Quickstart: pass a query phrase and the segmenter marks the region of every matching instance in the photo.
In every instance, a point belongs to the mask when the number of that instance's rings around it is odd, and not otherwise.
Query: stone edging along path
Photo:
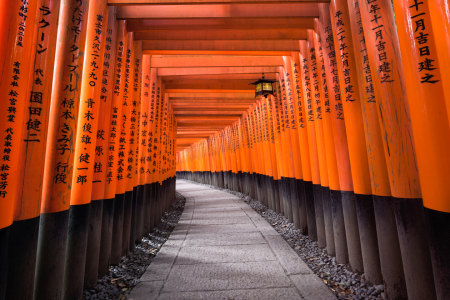
[[[359,274],[352,271],[348,265],[344,264],[337,264],[334,257],[327,254],[326,248],[324,249],[319,248],[316,242],[309,240],[308,236],[302,235],[299,230],[294,228],[294,224],[289,222],[287,218],[269,209],[258,201],[244,194],[238,192],[184,179],[187,182],[230,193],[240,198],[265,219],[286,241],[309,267],[329,288],[338,299],[348,300],[351,299],[364,299],[387,300],[383,285],[373,286],[368,286],[364,274]]]
[[[128,296],[131,291],[140,281],[141,277],[158,253],[163,245],[168,239],[183,213],[186,201],[185,197],[176,192],[176,199],[170,208],[166,212],[160,223],[148,236],[143,238],[141,243],[136,246],[135,250],[131,251],[127,257],[123,257],[118,266],[110,266],[109,274],[98,280],[97,285],[93,288],[85,289],[83,293],[83,300],[102,300],[117,299],[122,300],[127,299],[132,300]]]

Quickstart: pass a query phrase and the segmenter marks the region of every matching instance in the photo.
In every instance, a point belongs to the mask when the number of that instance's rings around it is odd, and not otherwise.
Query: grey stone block
[[[264,261],[271,261],[276,260],[276,258],[267,244],[258,244],[256,245],[242,245],[220,246],[198,247],[183,247],[179,253],[175,265],[188,264],[211,263],[249,262]]]
[[[313,300],[335,300],[337,299],[334,295],[324,283],[314,274],[307,274],[303,275],[291,275],[290,277],[292,281],[300,292],[304,299]]]
[[[174,265],[164,286],[163,292],[200,291],[248,289],[279,287],[289,287],[293,285],[284,272],[280,265],[274,260],[269,262],[230,263],[212,264],[180,265]]]
[[[183,292],[175,293],[162,293],[158,299],[163,300],[199,300],[203,299],[208,300],[214,299],[215,300],[254,300],[290,300],[301,299],[301,297],[295,288],[273,288],[271,289],[262,289],[240,290],[216,291]]]

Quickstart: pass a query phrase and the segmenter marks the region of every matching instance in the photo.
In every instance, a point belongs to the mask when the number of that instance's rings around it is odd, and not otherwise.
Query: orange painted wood
[[[75,148],[75,138],[81,87],[81,81],[76,79],[82,77],[84,52],[79,50],[85,48],[86,36],[88,2],[83,2],[82,6],[78,6],[76,1],[61,2],[58,30],[58,39],[56,48],[54,73],[61,75],[53,77],[49,123],[43,182],[41,213],[50,213],[63,211],[68,209],[70,204]],[[72,18],[73,12],[80,10],[83,16],[81,23]],[[72,30],[75,26],[79,30]]]
[[[121,128],[123,101],[123,96],[125,84],[125,65],[123,62],[126,58],[127,41],[126,21],[118,21],[116,52],[116,56],[114,64],[114,70],[115,68],[113,91],[111,116],[108,154],[107,177],[107,184],[105,188],[105,199],[111,199],[115,197],[116,191],[118,184],[118,180],[119,143]]]
[[[314,18],[310,17],[294,17],[286,18],[282,17],[278,18],[262,18],[257,16],[253,18],[213,18],[209,17],[196,19],[129,19],[127,30],[132,32],[155,30],[205,30],[206,27],[209,30],[221,30],[225,29],[244,30],[254,30],[255,28],[264,29],[302,28],[312,28],[314,24]]]
[[[432,16],[427,5],[422,4],[416,7],[400,1],[394,1],[394,6],[397,23],[397,29],[403,61],[403,70],[405,75],[406,90],[408,95],[412,126],[422,193],[424,206],[433,210],[450,213],[450,190],[448,169],[450,165],[450,158],[447,153],[450,146],[450,124],[446,106],[445,91],[448,87],[442,79],[446,74],[445,65],[441,65],[436,45],[442,41],[433,33],[445,28],[432,28]],[[416,37],[427,33],[428,43],[421,45]],[[430,52],[424,55],[424,47]],[[422,69],[427,62],[429,67]]]
[[[80,205],[89,203],[91,199],[92,183],[94,175],[95,153],[95,142],[98,125],[99,115],[99,101],[102,85],[103,64],[104,52],[104,45],[106,38],[106,30],[95,30],[103,27],[103,24],[107,24],[107,17],[106,0],[100,1],[91,1],[89,5],[90,14],[88,16],[86,40],[86,50],[81,83],[80,105],[79,105],[75,145],[75,161],[72,181],[70,205]]]
[[[275,3],[263,4],[259,3],[257,4],[216,4],[194,5],[179,5],[175,6],[165,5],[146,6],[140,5],[130,5],[118,7],[117,14],[117,19],[177,19],[181,18],[185,19],[208,18],[261,18],[284,17],[318,17],[318,8],[316,3]]]
[[[108,22],[106,34],[102,80],[102,85],[100,97],[99,96],[100,106],[99,110],[103,115],[99,119],[96,137],[93,184],[91,198],[93,200],[100,200],[105,199],[105,188],[107,184],[108,149],[109,148],[110,126],[112,111],[112,105],[114,70],[116,56],[116,48],[117,24],[115,16],[115,9],[111,7],[108,13]]]
[[[20,171],[21,185],[17,191],[17,199],[15,202],[15,213],[14,220],[23,220],[33,218],[40,214],[40,206],[41,202],[46,145],[47,134],[53,75],[56,46],[57,27],[60,5],[59,1],[45,0],[40,4],[49,10],[37,10],[36,20],[43,20],[51,24],[50,26],[35,26],[34,38],[33,42],[30,73],[32,77],[28,84],[29,88],[26,97],[27,101],[21,141],[20,150],[21,163],[17,167]],[[8,172],[2,172],[3,175]]]
[[[347,136],[344,113],[342,104],[343,98],[342,99],[340,84],[337,67],[337,59],[334,44],[329,8],[329,4],[319,4],[320,13],[319,22],[319,34],[322,41],[324,56],[324,64],[330,96],[331,119],[331,123],[333,131],[337,164],[339,176],[340,191],[353,191],[353,182],[351,172]]]
[[[371,7],[362,1],[360,6],[368,55],[371,68],[377,71],[373,79],[375,94],[378,100],[377,105],[379,113],[379,121],[383,138],[384,151],[392,195],[401,198],[421,198],[421,190],[415,151],[408,99],[405,88],[405,76],[403,72],[402,60],[392,7],[390,2],[378,1],[379,10],[375,13],[378,23],[372,22],[374,14],[369,12]],[[377,38],[380,34],[384,39]],[[377,47],[380,42],[381,46]],[[389,42],[385,41],[389,38]]]
[[[259,29],[255,28],[254,30],[249,29],[236,31],[232,29],[214,30],[209,30],[205,28],[207,30],[162,30],[140,31],[136,33],[135,38],[137,40],[264,40],[297,40],[306,38],[306,29],[302,29],[298,28],[294,29]]]
[[[371,68],[367,55],[364,32],[362,25],[361,17],[358,0],[352,0],[353,4],[349,4],[349,14],[353,38],[353,43],[355,51],[355,60],[357,68],[358,79],[358,83],[360,87],[362,112],[366,141],[369,167],[371,179],[372,194],[382,196],[391,196],[389,181],[387,170],[386,161],[382,150],[383,144],[379,121],[378,111],[376,103],[377,99],[375,93],[372,78],[376,76],[375,73],[376,71]]]
[[[337,60],[337,64],[341,89],[342,102],[346,121],[346,127],[352,177],[353,181],[354,193],[370,195],[372,193],[370,176],[365,139],[364,124],[362,117],[361,100],[361,96],[356,69],[355,57],[348,10],[347,1],[341,0],[333,0],[330,5],[331,20],[335,43],[334,43]],[[345,59],[339,59],[343,54]]]

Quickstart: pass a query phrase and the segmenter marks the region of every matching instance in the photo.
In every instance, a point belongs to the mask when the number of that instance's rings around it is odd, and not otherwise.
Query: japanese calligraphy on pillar
[[[329,62],[329,72],[331,75],[332,81],[330,84],[332,89],[334,93],[334,108],[335,114],[334,118],[338,120],[344,120],[344,116],[341,96],[339,79],[338,74],[335,49],[334,40],[332,32],[332,28],[329,26],[325,26],[324,30],[326,38],[325,41],[325,48],[329,50],[325,51],[328,53],[327,58]]]
[[[311,69],[312,85],[313,90],[312,92],[314,97],[315,105],[315,119],[318,120],[322,120],[322,106],[320,97],[321,97],[320,91],[319,82],[318,66],[316,56],[316,52],[314,47],[310,47],[309,49],[309,53]]]
[[[391,73],[393,68],[392,64],[392,60],[388,56],[386,51],[386,44],[385,37],[389,41],[389,36],[384,29],[384,22],[380,12],[380,8],[376,2],[378,0],[366,0],[369,5],[369,13],[371,16],[370,23],[371,21],[371,29],[374,33],[375,44],[377,53],[377,58],[375,64],[377,67],[377,72],[379,73],[380,83],[394,82],[394,80]]]
[[[429,11],[423,8],[427,5],[425,1],[413,0],[409,6],[410,12],[409,18],[414,30],[415,42],[420,59],[417,66],[418,71],[421,73],[421,84],[434,84],[440,81],[439,78],[440,75],[438,69],[436,59],[433,55],[437,55],[435,49],[429,49],[435,45],[433,43],[429,43],[427,29],[431,31],[431,23],[429,17],[425,14]]]
[[[74,160],[75,146],[74,136],[76,135],[75,128],[75,124],[77,124],[79,103],[80,97],[84,52],[79,49],[84,49],[86,38],[85,40],[87,21],[84,17],[84,14],[87,10],[87,1],[78,0],[73,3],[75,4],[71,9],[69,27],[69,45],[67,50],[65,62],[67,66],[64,72],[63,92],[60,110],[60,123],[57,141],[57,158],[55,166],[54,184],[66,185],[72,183],[73,170],[71,166]]]
[[[341,11],[337,11],[335,15],[336,33],[339,45],[339,49],[341,52],[340,58],[342,62],[344,82],[345,88],[345,101],[349,101],[352,102],[356,100],[353,96],[354,90],[353,91],[354,86],[352,85],[350,73],[349,60],[349,53],[345,51],[348,48],[346,36],[345,25],[342,17],[341,17],[343,13]]]
[[[308,61],[306,57],[304,57],[301,62],[303,71],[303,81],[306,97],[307,107],[307,119],[309,122],[313,122],[315,118],[314,117],[314,112],[313,107],[311,90],[310,73],[308,63]]]

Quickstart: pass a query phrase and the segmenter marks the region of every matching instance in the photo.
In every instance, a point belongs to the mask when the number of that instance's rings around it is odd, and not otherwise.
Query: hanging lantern
[[[265,79],[264,73],[263,72],[262,77],[262,78],[252,83],[249,84],[251,85],[255,85],[255,98],[262,95],[263,95],[266,99],[268,95],[274,95],[273,92],[273,83],[277,81],[275,80]]]

